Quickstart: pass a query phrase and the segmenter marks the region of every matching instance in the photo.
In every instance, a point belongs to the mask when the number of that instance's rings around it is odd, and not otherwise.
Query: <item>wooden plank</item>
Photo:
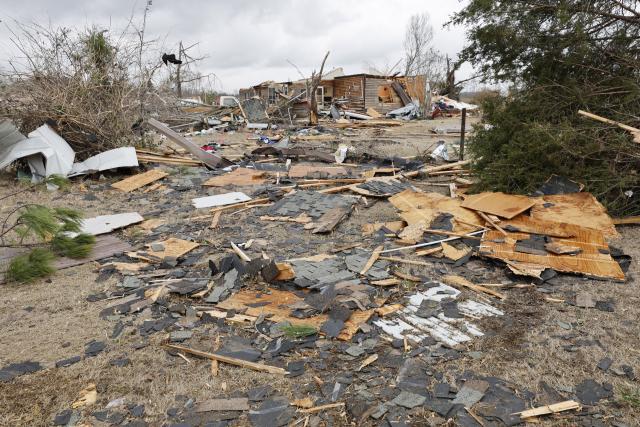
[[[530,409],[517,413],[520,417],[522,419],[540,416],[543,415],[553,414],[570,410],[577,410],[581,409],[581,404],[575,401],[571,400],[557,403],[534,408]]]
[[[387,287],[388,286],[394,286],[400,284],[401,282],[399,279],[395,278],[387,278],[389,279],[384,279],[375,281],[371,281],[370,283],[375,286]]]
[[[613,223],[616,225],[628,225],[633,224],[635,225],[640,224],[640,216],[629,216],[631,217],[620,218],[616,218],[612,219]]]
[[[484,293],[498,298],[502,300],[506,298],[504,295],[498,292],[480,285],[477,285],[460,276],[451,275],[447,275],[442,277],[442,281],[447,284],[454,287],[459,288],[461,287],[466,288],[473,290],[477,292]]]
[[[163,178],[167,176],[167,173],[158,169],[153,169],[148,171],[141,174],[137,174],[112,184],[112,187],[124,192],[130,192],[137,189]]]
[[[165,347],[200,357],[206,358],[233,365],[248,368],[253,370],[275,374],[284,375],[288,373],[285,369],[273,366],[243,360],[235,358],[197,350],[182,346],[170,344],[165,344]]]
[[[193,143],[155,119],[149,118],[147,123],[153,128],[167,137],[188,151],[194,156],[210,167],[214,168],[219,166],[222,167],[229,166],[231,163],[227,160],[205,151]]]
[[[332,231],[337,225],[341,221],[348,216],[351,210],[351,207],[336,207],[331,209],[321,216],[317,222],[315,227],[311,232],[315,234],[320,233],[326,233]]]
[[[254,169],[242,168],[238,168],[233,171],[219,176],[214,176],[203,183],[204,186],[223,187],[231,185],[240,186],[259,185],[265,182],[265,171],[258,171]]]
[[[634,134],[640,133],[640,129],[606,118],[598,115],[581,110],[578,110],[578,114],[582,115],[589,118],[605,123],[615,125],[625,130]]]
[[[394,80],[391,84],[392,87],[401,100],[403,105],[404,106],[405,106],[411,103],[413,101],[411,99],[402,86],[399,82],[395,81]]]
[[[592,228],[601,231],[605,237],[610,238],[617,237],[618,233],[615,228],[613,221],[607,212],[605,207],[590,193],[583,192],[579,193],[574,193],[555,195],[549,195],[534,199],[536,203],[531,210],[531,217],[539,220],[571,224],[583,227]]]
[[[484,212],[478,211],[478,214],[488,223],[495,229],[501,233],[506,236],[507,234],[505,230],[504,230],[487,215]]]
[[[394,262],[408,264],[412,265],[427,266],[433,266],[433,263],[429,263],[421,261],[409,260],[401,258],[391,257],[379,257],[379,259]]]
[[[437,166],[428,167],[415,171],[408,172],[402,175],[408,178],[417,176],[421,174],[427,174],[440,171],[455,169],[468,164],[471,163],[471,160],[462,160],[457,162],[445,164]]]
[[[506,194],[499,192],[495,193],[491,192],[486,192],[478,194],[467,196],[461,205],[462,207],[499,216],[505,218],[510,219],[522,213],[535,205],[535,201],[526,196]]]
[[[307,409],[300,409],[297,411],[306,414],[310,414],[320,412],[329,409],[337,408],[341,408],[345,406],[345,402],[337,402],[339,403],[335,403],[327,404]]]

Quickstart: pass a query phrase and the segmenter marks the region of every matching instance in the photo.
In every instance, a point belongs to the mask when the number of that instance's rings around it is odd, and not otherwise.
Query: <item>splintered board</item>
[[[536,204],[534,200],[526,196],[505,194],[500,192],[486,192],[467,196],[461,205],[462,207],[494,215],[505,218],[510,219],[522,213]]]
[[[564,238],[573,237],[573,232],[572,224],[553,222],[537,219],[531,217],[526,215],[521,215],[509,220],[500,221],[499,226],[507,229],[507,231],[541,234],[553,237],[560,237]]]
[[[531,210],[531,217],[535,219],[572,224],[599,230],[608,238],[618,236],[613,220],[608,214],[604,206],[598,202],[592,194],[586,193],[574,193],[554,195],[550,195],[534,199],[536,203]]]
[[[410,190],[406,190],[389,198],[389,200],[395,207],[401,211],[400,216],[409,225],[424,223],[426,229],[437,216],[442,213],[447,213],[452,215],[461,221],[452,221],[454,231],[460,233],[464,233],[477,230],[480,227],[484,227],[484,220],[475,212],[461,206],[461,201],[435,193],[423,193]]]
[[[141,174],[134,175],[130,177],[112,184],[112,188],[113,187],[121,191],[128,192],[135,190],[167,176],[167,173],[158,169],[154,169],[148,171]]]
[[[344,176],[348,175],[347,171],[344,167],[338,166],[339,167],[325,166],[297,165],[294,165],[289,169],[288,176],[291,178],[303,178],[308,176],[312,176],[316,174],[325,175],[329,177]]]
[[[265,177],[265,172],[246,168],[238,168],[231,172],[223,175],[213,177],[203,183],[204,186],[224,187],[230,185],[242,186],[253,185],[258,185],[265,182],[264,175]]]
[[[150,262],[159,262],[168,257],[173,257],[178,258],[184,255],[200,245],[197,243],[175,238],[170,238],[160,243],[165,247],[162,251],[154,251],[150,249],[148,251],[130,252],[126,254],[130,257],[140,259]]]
[[[603,235],[600,231],[569,224],[562,224],[562,227],[573,237],[561,238],[552,238],[553,242],[558,244],[580,248],[581,252],[576,255],[555,255],[550,253],[546,255],[539,255],[517,252],[515,250],[516,240],[529,239],[530,233],[508,232],[507,238],[498,231],[491,230],[486,232],[480,245],[480,255],[506,261],[551,268],[559,272],[583,274],[590,277],[616,280],[621,281],[625,278],[624,274],[619,265],[609,254],[609,249]],[[544,234],[544,228],[537,230],[538,234]]]
[[[323,323],[328,320],[328,316],[323,314],[318,315],[307,318],[298,318],[290,315],[293,310],[290,306],[304,300],[291,292],[271,289],[269,294],[260,293],[256,291],[244,290],[238,292],[216,306],[219,309],[242,311],[246,315],[258,317],[262,314],[272,314],[269,320],[277,323],[286,321],[294,325],[305,325],[312,326],[319,330]],[[343,329],[338,337],[341,340],[350,340],[357,331],[359,326],[370,318],[374,311],[373,309],[370,310],[353,312],[350,319],[346,321]]]

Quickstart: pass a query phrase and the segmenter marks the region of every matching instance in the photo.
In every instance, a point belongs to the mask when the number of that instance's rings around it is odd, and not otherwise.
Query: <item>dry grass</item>
[[[180,358],[168,356],[160,344],[167,334],[159,333],[151,336],[147,347],[136,351],[131,346],[142,339],[133,333],[134,327],[129,325],[117,341],[108,339],[115,323],[99,318],[98,313],[108,302],[87,303],[86,295],[114,287],[114,279],[104,283],[95,283],[96,274],[91,264],[60,271],[50,282],[40,281],[28,286],[3,286],[0,302],[0,322],[3,326],[0,342],[0,366],[29,359],[40,362],[48,369],[0,384],[0,425],[25,426],[49,425],[53,415],[70,406],[79,391],[92,381],[98,385],[98,403],[83,412],[83,421],[94,422],[89,412],[103,409],[107,402],[124,396],[128,402],[145,404],[148,423],[159,425],[166,421],[166,409],[177,405],[175,396],[184,395],[197,400],[228,396],[261,385],[270,385],[279,393],[291,398],[303,397],[309,390],[316,390],[311,370],[300,377],[288,379],[220,364],[220,376],[211,377],[209,361],[194,359],[189,364]],[[613,367],[628,363],[639,375],[640,337],[637,332],[637,320],[640,316],[636,261],[625,284],[589,280],[563,275],[553,296],[563,297],[569,291],[589,291],[596,300],[612,299],[617,306],[612,313],[544,301],[532,290],[510,290],[503,306],[508,316],[496,321],[482,323],[488,337],[473,342],[469,349],[484,352],[479,361],[465,356],[458,360],[433,365],[434,371],[446,373],[445,378],[450,381],[466,369],[480,375],[497,376],[513,383],[516,388],[536,391],[541,379],[555,388],[575,386],[587,377],[614,384],[616,403],[598,405],[605,415],[605,425],[614,418],[631,426],[640,424],[637,405],[638,384],[596,368],[597,362],[606,355],[614,360]],[[8,204],[37,200],[49,206],[73,205],[89,216],[127,211],[150,212],[167,198],[157,191],[144,194],[149,203],[142,203],[137,193],[126,194],[106,189],[91,189],[100,200],[87,202],[77,183],[69,193],[51,193],[40,190],[20,196],[19,200],[9,199]],[[359,241],[361,224],[397,219],[394,208],[381,201],[370,208],[360,208],[331,235],[313,238],[310,254],[325,252],[342,243]],[[212,255],[221,254],[227,239],[223,231],[255,220],[255,212],[246,211],[234,216],[222,215],[218,232],[204,231],[200,237],[210,239],[213,245]],[[55,361],[84,353],[84,344],[93,339],[107,341],[107,349],[97,357],[84,360],[70,367],[58,369],[52,367]],[[616,245],[635,258],[640,257],[639,228],[621,228],[622,238]],[[504,280],[504,270],[487,262],[474,260],[464,266],[470,270],[481,269],[482,280],[494,283]],[[187,345],[210,351],[217,331],[211,326],[198,328]],[[290,235],[290,228],[283,223],[260,224],[261,231],[280,241]],[[435,278],[451,267],[438,262],[431,268],[402,266],[402,270]],[[195,188],[172,195],[171,202],[187,206],[191,198],[209,191]],[[131,365],[121,368],[110,366],[109,360],[125,356],[131,359]],[[578,340],[590,340],[569,353],[562,347]],[[306,350],[290,359],[317,358],[314,351]],[[572,331],[563,330],[557,320],[577,324]],[[10,177],[0,177],[0,188],[11,188]],[[331,366],[351,367],[348,363],[336,358]],[[563,425],[562,421],[547,419],[541,425]],[[241,140],[247,136],[239,133],[224,138]],[[396,371],[382,371],[387,378],[394,379]],[[245,414],[234,425],[248,425]],[[301,233],[298,237],[311,242],[311,234]],[[251,238],[251,228],[246,228],[242,237]],[[430,414],[424,414],[425,424],[434,420]],[[334,418],[336,425],[344,425],[344,418]],[[578,336],[571,340],[561,338],[573,333]]]

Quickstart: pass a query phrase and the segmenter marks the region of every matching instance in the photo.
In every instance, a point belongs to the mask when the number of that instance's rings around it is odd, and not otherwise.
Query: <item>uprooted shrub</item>
[[[78,211],[67,208],[51,208],[36,204],[31,204],[18,207],[9,212],[3,220],[0,232],[0,247],[14,247],[27,249],[26,253],[17,256],[10,263],[5,274],[6,281],[26,283],[38,278],[48,276],[56,272],[53,263],[56,257],[61,256],[73,258],[83,258],[89,255],[95,242],[95,237],[91,235],[80,233],[82,216]]]
[[[141,142],[141,135],[135,131],[136,125],[152,111],[163,110],[173,103],[163,102],[152,82],[154,73],[159,70],[161,62],[138,37],[135,32],[112,35],[109,31],[92,28],[81,30],[15,24],[12,28],[12,42],[20,50],[20,57],[11,60],[12,70],[5,78],[8,83],[5,88],[7,102],[2,107],[1,115],[13,119],[23,132],[27,133],[47,122],[73,147],[81,158],[109,149]],[[154,55],[152,60],[145,60],[147,53]]]

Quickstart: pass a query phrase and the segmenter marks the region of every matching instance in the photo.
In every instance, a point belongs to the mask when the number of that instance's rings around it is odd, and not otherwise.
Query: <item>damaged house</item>
[[[328,110],[332,104],[338,104],[351,111],[362,113],[373,110],[379,114],[385,114],[411,103],[412,99],[424,99],[428,91],[426,87],[427,81],[425,76],[382,76],[362,73],[349,75],[344,75],[342,68],[337,68],[324,75],[318,87],[315,95],[320,110]],[[297,117],[306,117],[308,113],[306,92],[307,79],[302,79],[294,82],[284,82],[266,81],[245,89],[240,89],[238,98],[242,101],[256,97],[260,98],[268,108],[287,106],[291,114]]]

